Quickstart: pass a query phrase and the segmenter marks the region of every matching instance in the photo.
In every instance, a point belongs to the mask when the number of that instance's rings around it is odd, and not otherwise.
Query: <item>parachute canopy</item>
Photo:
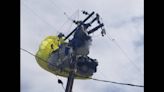
[[[69,48],[68,43],[64,41],[64,38],[60,38],[57,36],[48,36],[42,41],[39,47],[39,49],[37,53],[36,54],[36,59],[38,64],[44,69],[56,75],[62,76],[64,77],[68,77],[70,71],[71,71],[70,67],[71,55],[67,53],[66,55],[65,50],[68,49],[72,48],[71,47]],[[94,72],[96,72],[97,61],[96,63],[95,61],[97,60],[94,60],[86,56],[87,57],[79,57],[77,61],[77,71],[75,75],[76,77],[74,78],[79,79],[87,79],[92,76]],[[93,65],[92,66],[92,67],[89,66]]]

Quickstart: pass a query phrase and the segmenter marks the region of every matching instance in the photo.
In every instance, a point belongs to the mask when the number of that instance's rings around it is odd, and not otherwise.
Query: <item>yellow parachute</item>
[[[52,52],[58,49],[61,44],[65,43],[63,39],[64,38],[60,38],[57,36],[49,36],[45,38],[41,43],[38,51],[37,52],[35,57],[38,64],[44,69],[52,73],[56,74],[56,72],[52,70],[51,71],[48,67],[48,59]]]
[[[45,38],[41,43],[39,47],[39,49],[36,54],[35,57],[37,62],[40,66],[41,67],[46,70],[56,75],[62,76],[64,77],[68,77],[70,70],[65,69],[65,70],[62,71],[56,67],[53,68],[55,69],[51,69],[48,65],[49,64],[48,60],[50,56],[52,53],[53,52],[58,50],[60,45],[63,44],[68,43],[64,41],[64,38],[60,38],[57,36],[49,36]],[[89,75],[88,77],[83,77],[77,73],[75,78],[78,79],[88,79]]]

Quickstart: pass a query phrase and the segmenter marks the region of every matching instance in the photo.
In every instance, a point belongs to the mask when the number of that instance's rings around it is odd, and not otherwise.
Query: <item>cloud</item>
[[[103,19],[107,33],[111,35],[119,44],[124,50],[132,61],[131,63],[127,58],[117,46],[110,40],[106,37],[100,37],[100,31],[96,32],[93,36],[93,40],[89,56],[92,58],[98,59],[99,64],[97,73],[92,77],[96,78],[109,80],[121,82],[139,84],[143,84],[143,62],[144,36],[143,24],[144,20],[143,9],[143,0],[82,0],[26,0],[22,0],[21,3],[21,47],[30,51],[35,54],[37,52],[40,42],[47,36],[51,35],[55,35],[59,32],[55,31],[60,28],[63,23],[68,19],[64,14],[65,11],[69,15],[73,14],[77,9],[81,10],[85,10],[90,12],[93,10],[101,15]],[[57,78],[52,74],[42,69],[36,62],[35,58],[27,53],[21,51],[21,92],[64,92],[61,86],[57,82]],[[97,82],[92,80],[75,80],[74,86],[73,90],[79,92],[144,92],[142,88],[137,88],[125,86],[122,86],[114,84]],[[69,30],[68,30],[72,21],[68,21],[65,25],[61,30],[57,30],[68,34],[74,26]],[[67,79],[60,77],[63,81],[65,87]],[[80,14],[80,19],[84,19],[85,15]],[[141,74],[136,68],[135,64],[141,70]]]

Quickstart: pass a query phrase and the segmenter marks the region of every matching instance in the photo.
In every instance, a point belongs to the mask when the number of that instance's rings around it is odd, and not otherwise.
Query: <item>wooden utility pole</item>
[[[76,55],[74,55],[73,54],[72,59],[70,63],[70,67],[71,71],[69,72],[69,76],[68,76],[66,88],[65,92],[72,92],[73,85],[75,76],[76,64],[77,60],[76,62]],[[76,31],[78,31],[78,28],[82,26],[87,25],[85,23],[88,19],[92,17],[92,14],[93,16],[95,12],[93,12],[90,14],[81,22],[80,23],[71,33],[66,36],[64,40],[66,40]],[[104,26],[104,24],[99,22],[99,25],[92,29],[93,30],[88,31],[88,34],[90,34],[94,32],[100,28]],[[97,15],[89,24],[88,22],[88,26],[84,26],[86,27],[86,30],[90,25],[91,27],[91,25],[94,21],[99,20],[99,16],[100,15],[96,14]]]
[[[73,85],[74,81],[74,77],[75,75],[74,71],[71,71],[69,74],[67,82],[67,84],[65,92],[72,92]]]
[[[71,61],[70,66],[71,71],[70,72],[67,80],[67,84],[65,92],[72,92],[73,85],[74,81],[75,73],[76,66],[75,68],[76,64],[76,58],[77,57],[73,56]]]
[[[76,58],[76,57],[75,55],[72,59],[70,66],[72,67],[70,67],[72,71],[70,72],[67,80],[67,84],[65,92],[72,92],[73,85],[74,81],[75,73],[75,67],[76,61],[75,62]],[[79,25],[69,34],[68,34],[64,40],[65,40],[71,36],[77,29],[79,27],[85,23],[83,22],[86,22],[94,13],[93,11],[90,15],[89,13],[89,16],[83,20],[80,24],[81,25]]]

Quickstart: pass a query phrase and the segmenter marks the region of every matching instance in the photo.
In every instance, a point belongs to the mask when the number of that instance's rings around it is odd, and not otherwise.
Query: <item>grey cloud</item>
[[[90,12],[93,10],[97,12],[102,16],[107,32],[111,34],[113,38],[115,38],[119,43],[126,51],[129,56],[133,59],[137,66],[143,67],[143,51],[142,49],[144,45],[143,42],[143,33],[144,35],[143,28],[143,0],[82,0],[24,0],[20,0],[29,6],[27,7],[23,4],[21,4],[21,47],[35,53],[38,49],[40,42],[47,36],[52,35],[56,35],[57,33],[56,29],[59,29],[63,23],[67,20],[67,17],[62,13],[66,12],[69,16],[78,9],[81,10],[86,10]],[[94,34],[96,38],[93,38],[93,42],[91,47],[90,56],[93,58],[97,58],[99,62],[98,71],[93,77],[103,79],[124,82],[134,83],[138,84],[143,83],[143,78],[142,74],[138,73],[135,68],[127,59],[115,45],[108,38],[96,37],[96,35],[99,35],[100,31]],[[21,92],[64,92],[61,86],[57,84],[57,78],[52,74],[40,68],[36,62],[34,57],[26,53],[21,51],[21,85],[22,87]],[[115,92],[144,92],[142,88],[135,88],[124,86],[109,84],[87,80],[81,81],[75,80],[74,91],[81,92],[110,92],[108,91]],[[70,32],[68,29],[72,21],[68,21],[65,25],[60,31],[64,32],[66,34]],[[63,81],[65,86],[68,79],[60,77]],[[80,19],[82,19],[86,16],[80,15]],[[35,13],[30,10],[31,8]],[[36,16],[37,13],[40,17]]]

